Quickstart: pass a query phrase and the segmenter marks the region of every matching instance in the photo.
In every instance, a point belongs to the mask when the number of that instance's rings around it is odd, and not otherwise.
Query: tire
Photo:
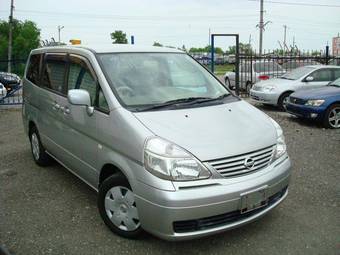
[[[134,198],[134,195],[128,181],[122,174],[118,173],[111,176],[106,179],[102,184],[99,189],[98,200],[98,206],[99,212],[104,222],[109,228],[113,232],[121,236],[126,238],[135,239],[139,237],[142,233],[142,229],[139,220],[138,212]]]
[[[233,85],[232,87],[230,81],[228,77],[226,77],[225,80],[225,84],[230,90],[234,90],[235,88]]]
[[[293,93],[291,92],[286,92],[284,93],[280,96],[280,97],[278,101],[278,107],[281,109],[279,110],[286,111],[286,106],[285,106],[290,95],[291,94]]]
[[[246,84],[246,92],[249,96],[250,95],[250,91],[252,87],[251,81],[250,83],[249,80]]]
[[[340,127],[340,104],[333,104],[335,105],[331,105],[326,111],[323,122],[324,127],[329,128],[335,129],[339,129]]]
[[[39,134],[39,133],[36,127],[32,127],[29,133],[29,137],[30,141],[32,155],[34,160],[37,165],[42,166],[47,166],[51,164],[52,162],[52,158],[47,154],[45,149],[42,144],[41,141]]]

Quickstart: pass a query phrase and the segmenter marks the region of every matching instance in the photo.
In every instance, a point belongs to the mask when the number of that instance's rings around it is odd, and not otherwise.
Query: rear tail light
[[[268,80],[270,77],[267,75],[261,75],[257,77],[261,80]]]

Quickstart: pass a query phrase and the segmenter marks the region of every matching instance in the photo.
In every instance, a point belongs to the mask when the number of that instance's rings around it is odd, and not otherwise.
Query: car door
[[[71,54],[69,57],[68,66],[67,84],[66,93],[72,89],[82,89],[88,91],[91,99],[91,103],[94,108],[93,114],[89,114],[85,106],[71,105],[65,97],[60,104],[63,111],[63,126],[64,132],[63,134],[62,145],[68,155],[67,164],[78,176],[94,187],[98,178],[98,171],[100,167],[98,160],[98,151],[101,146],[98,142],[98,134],[97,123],[108,114],[108,108],[105,98],[102,93],[94,71],[89,61],[85,58],[81,56]]]
[[[331,81],[333,80],[333,72],[331,68],[323,68],[315,71],[310,74],[303,80],[305,89],[309,89],[318,88],[326,85]],[[308,82],[309,77],[313,79],[314,80],[309,81]]]
[[[62,148],[61,143],[63,136],[62,118],[60,110],[60,102],[67,97],[64,92],[65,85],[66,63],[66,54],[52,53],[48,53],[44,55],[43,61],[41,78],[40,82],[41,88],[39,95],[39,105],[40,111],[38,117],[38,129],[42,142],[47,150],[56,157],[62,159],[64,152]]]

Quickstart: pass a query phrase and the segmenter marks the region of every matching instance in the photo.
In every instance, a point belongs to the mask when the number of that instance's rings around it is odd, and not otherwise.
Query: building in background
[[[332,45],[332,52],[333,56],[340,56],[340,37],[338,34],[338,36],[333,38]]]

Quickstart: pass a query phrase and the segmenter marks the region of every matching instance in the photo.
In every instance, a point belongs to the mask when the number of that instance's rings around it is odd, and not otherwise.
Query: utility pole
[[[61,41],[60,34],[61,30],[65,27],[63,26],[58,26],[58,41],[59,45]]]
[[[259,25],[259,53],[260,57],[262,55],[263,39],[263,32],[264,28],[263,15],[264,10],[263,9],[263,0],[260,0],[260,21],[258,27]]]
[[[208,44],[210,47],[211,43],[211,28],[209,26],[209,44]]]
[[[9,31],[8,48],[8,67],[7,69],[9,73],[11,72],[12,52],[12,39],[13,21],[13,15],[14,5],[13,1],[15,0],[11,0],[10,12],[9,21]]]

